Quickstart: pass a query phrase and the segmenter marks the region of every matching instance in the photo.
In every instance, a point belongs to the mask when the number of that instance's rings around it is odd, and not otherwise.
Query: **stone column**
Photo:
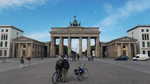
[[[134,45],[134,54],[136,57],[137,51],[136,42]]]
[[[100,55],[102,57],[104,57],[103,53],[104,51],[103,50],[103,46],[104,45],[100,44],[100,52],[101,50]]]
[[[32,48],[31,56],[34,57],[35,56],[34,52],[35,54],[35,50],[34,43],[31,43],[31,50]]]
[[[43,50],[42,52],[43,47],[44,46],[40,45],[40,54],[42,59],[43,57]]]
[[[35,57],[37,52],[36,51],[37,46],[36,48],[36,44],[34,44],[34,55]]]
[[[23,56],[22,53],[22,47],[20,42],[19,45],[19,50],[18,54],[19,52],[19,57]]]
[[[131,47],[131,43],[129,43],[128,46],[128,55],[131,60],[132,57]]]
[[[117,57],[121,56],[121,45],[117,45],[116,43],[117,51]]]
[[[37,44],[37,53],[38,57],[40,57],[39,48],[39,44]]]
[[[71,54],[71,50],[72,52],[71,47],[71,37],[68,37],[68,55],[70,58]]]
[[[29,48],[30,52],[30,56],[33,57],[33,43],[30,44],[30,50]]]
[[[29,54],[28,49],[29,51],[28,43],[26,43],[26,47],[24,48],[26,48],[25,53],[26,57],[29,57]]]
[[[51,57],[54,57],[55,55],[55,38],[53,37],[51,37],[51,47],[50,51]]]
[[[40,43],[39,49],[40,57],[42,57],[42,47]]]
[[[45,57],[46,53],[45,51],[44,53],[45,49],[44,51],[45,46],[42,45],[42,56]]]
[[[12,57],[15,57],[15,52],[16,54],[15,49],[16,49],[15,46],[15,41],[13,41],[12,44],[13,44],[12,47]]]
[[[82,54],[82,37],[80,37],[79,40],[79,55],[81,58]]]
[[[87,42],[87,55],[88,57],[91,56],[91,50],[90,41],[90,37],[88,37]]]
[[[50,57],[51,55],[51,50],[50,52],[51,48],[50,50],[51,46],[50,48],[51,44],[52,43],[48,43],[47,53],[47,57]]]
[[[63,56],[63,39],[64,38],[60,37],[59,50],[59,55],[62,56]]]
[[[123,43],[121,43],[120,50],[121,55],[123,55]]]
[[[100,57],[100,44],[99,37],[97,37],[96,40],[96,57]]]
[[[21,53],[20,55],[21,51],[20,43],[17,43],[18,47],[17,45],[17,57],[21,57]]]

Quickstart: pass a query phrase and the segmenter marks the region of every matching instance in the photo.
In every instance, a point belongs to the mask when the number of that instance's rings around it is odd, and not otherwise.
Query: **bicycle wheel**
[[[84,68],[84,72],[83,76],[86,78],[88,78],[88,69],[86,68]]]
[[[52,82],[53,84],[57,84],[59,79],[59,74],[56,72],[54,72],[52,76]]]
[[[80,81],[84,78],[80,75],[76,75],[78,76],[76,77],[78,81]]]

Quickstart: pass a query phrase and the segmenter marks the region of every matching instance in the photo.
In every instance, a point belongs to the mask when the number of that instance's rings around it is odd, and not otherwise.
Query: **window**
[[[147,40],[147,36],[148,35],[144,34],[145,38],[145,40]]]
[[[145,54],[145,51],[143,51],[143,54]]]
[[[146,32],[149,32],[149,29],[146,29]]]
[[[0,50],[0,56],[2,56],[2,50]]]
[[[1,36],[1,40],[7,40],[8,39],[8,35],[6,34],[2,34]]]
[[[6,32],[8,32],[8,29],[6,29]]]
[[[4,34],[1,35],[1,40],[5,39],[4,38]]]
[[[147,34],[147,39],[145,40],[149,40],[149,34]]]
[[[4,56],[7,56],[7,50],[4,50]]]
[[[149,40],[149,34],[142,34],[142,40]]]
[[[3,34],[3,40],[7,40],[7,34]]]
[[[147,47],[150,47],[150,42],[147,42]]]
[[[144,29],[141,29],[141,32],[144,32]]]
[[[3,42],[1,40],[0,45],[0,47],[3,47]]]
[[[5,40],[5,35],[6,37],[5,33],[3,36],[3,40]]]
[[[3,28],[1,31],[2,32],[4,32]]]
[[[8,35],[6,33],[6,40],[8,40]]]
[[[145,47],[145,42],[142,42],[142,46]]]
[[[5,47],[7,47],[7,40],[5,43]]]
[[[142,36],[142,40],[145,40],[144,35],[143,33]]]

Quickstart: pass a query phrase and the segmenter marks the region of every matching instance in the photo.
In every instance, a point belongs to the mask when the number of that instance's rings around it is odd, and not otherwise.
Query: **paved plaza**
[[[87,59],[82,59],[82,60],[75,62],[71,62],[70,60],[70,65],[71,65],[68,76],[68,82],[59,84],[149,84],[150,80],[150,61],[140,61],[136,62],[132,61],[115,61],[112,59],[97,59],[94,61],[87,61]],[[9,60],[5,63],[0,62],[0,84],[52,84],[51,81],[51,76],[55,69],[54,70],[55,63],[57,59],[49,58],[47,59],[42,60],[40,59],[33,59],[33,60],[30,66],[27,65],[27,66],[23,68],[18,65],[20,65],[17,59]],[[73,71],[79,64],[86,64],[87,67],[89,71],[88,76],[89,74],[88,78],[81,81],[76,80],[74,74],[73,75]]]

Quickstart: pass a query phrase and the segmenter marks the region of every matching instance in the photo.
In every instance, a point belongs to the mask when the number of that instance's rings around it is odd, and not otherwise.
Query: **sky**
[[[150,23],[150,0],[0,0],[0,25],[12,25],[24,30],[24,35],[41,41],[49,41],[50,39],[49,30],[50,32],[51,27],[68,27],[71,20],[72,22],[73,16],[77,16],[78,21],[81,22],[81,26],[86,27],[98,27],[101,32],[100,37],[100,41],[105,42],[111,41],[112,40],[123,36],[127,36],[127,30],[132,28],[138,25],[149,25]]]

